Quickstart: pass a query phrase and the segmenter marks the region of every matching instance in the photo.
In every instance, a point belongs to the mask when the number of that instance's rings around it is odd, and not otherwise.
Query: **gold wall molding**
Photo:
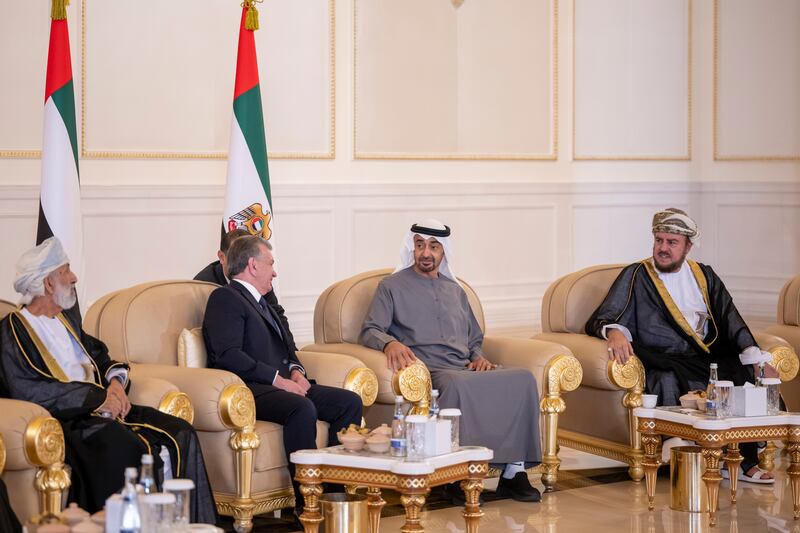
[[[713,13],[713,102],[712,106],[713,122],[713,155],[714,161],[790,161],[796,161],[800,160],[800,154],[780,156],[770,155],[721,155],[719,148],[719,84],[720,62],[720,0],[714,0]]]
[[[693,66],[693,39],[692,35],[693,29],[693,0],[687,0],[687,28],[688,32],[687,47],[687,67],[688,71],[687,82],[687,151],[685,156],[668,156],[648,155],[632,156],[622,155],[600,156],[581,156],[576,153],[576,74],[576,0],[572,0],[572,114],[572,161],[690,161],[692,157],[692,116],[693,100],[692,96],[693,82],[692,70]]]
[[[548,154],[534,154],[514,153],[504,154],[482,153],[466,153],[462,154],[449,152],[420,153],[412,152],[359,152],[357,142],[357,67],[358,49],[357,32],[358,0],[352,0],[353,49],[352,78],[353,85],[352,114],[352,128],[353,158],[357,160],[499,160],[503,161],[514,160],[535,160],[550,161],[557,160],[559,147],[558,138],[558,70],[558,23],[559,17],[558,6],[559,0],[551,0],[551,35],[551,74],[552,78],[551,95],[551,141],[552,151]]]
[[[227,159],[227,151],[223,152],[182,151],[176,152],[146,151],[126,151],[94,150],[87,148],[86,137],[86,112],[87,108],[86,71],[86,16],[88,0],[82,0],[81,5],[81,104],[80,120],[81,157],[87,159],[201,159],[216,160]],[[329,146],[327,152],[272,152],[268,150],[268,159],[335,159],[335,139],[336,119],[335,96],[336,92],[335,29],[335,0],[328,0],[329,22],[329,110]],[[40,152],[35,155],[31,155],[26,157],[40,157]]]

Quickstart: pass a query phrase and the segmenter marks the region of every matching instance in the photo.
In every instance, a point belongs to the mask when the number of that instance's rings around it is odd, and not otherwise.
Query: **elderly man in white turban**
[[[196,487],[191,502],[192,521],[213,523],[217,520],[214,503],[197,437],[190,425],[184,421],[150,408],[130,404],[126,391],[129,386],[128,365],[110,360],[106,346],[83,331],[78,311],[68,312],[76,303],[75,285],[77,279],[70,269],[69,260],[57,238],[53,237],[23,254],[18,261],[14,287],[21,295],[22,306],[0,322],[0,396],[33,402],[42,406],[61,422],[65,436],[67,464],[71,466],[71,484],[69,498],[91,513],[102,509],[106,499],[124,485],[124,468],[139,465],[143,454],[152,454],[159,474],[158,486],[163,476],[193,478]]]
[[[460,440],[463,444],[486,446],[494,450],[494,460],[505,468],[497,489],[497,496],[528,502],[540,501],[540,492],[530,485],[525,469],[541,461],[537,383],[532,374],[524,369],[499,369],[485,357],[481,349],[483,334],[468,302],[467,296],[453,273],[450,245],[450,228],[435,220],[428,220],[412,226],[403,243],[400,264],[394,274],[381,281],[361,331],[360,343],[386,354],[388,366],[393,370],[404,368],[419,358],[430,370],[434,387],[441,391],[440,408],[461,408]],[[452,499],[458,499],[459,493],[452,486],[449,490]]]
[[[700,237],[697,225],[683,210],[669,208],[655,214],[651,223],[654,240],[652,256],[624,268],[611,287],[605,299],[586,324],[586,333],[607,340],[609,358],[624,363],[634,354],[641,360],[646,370],[648,393],[659,395],[658,404],[667,406],[679,404],[679,397],[691,390],[705,390],[710,373],[710,363],[718,363],[719,380],[732,380],[737,386],[754,379],[754,364],[768,360],[770,355],[760,350],[752,334],[739,313],[722,281],[711,267],[686,258]],[[769,473],[758,468],[756,444],[743,444],[739,447],[744,458],[739,480],[761,483],[771,483],[775,480]],[[767,372],[772,376],[778,376],[772,368],[767,366]]]

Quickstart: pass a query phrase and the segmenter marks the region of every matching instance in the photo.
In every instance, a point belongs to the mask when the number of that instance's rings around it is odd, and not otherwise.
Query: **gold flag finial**
[[[247,9],[245,21],[245,29],[253,31],[259,29],[258,12],[254,4],[263,2],[263,0],[244,0],[240,6]]]
[[[66,6],[69,5],[69,0],[52,0],[51,9],[51,20],[62,20],[66,19]]]

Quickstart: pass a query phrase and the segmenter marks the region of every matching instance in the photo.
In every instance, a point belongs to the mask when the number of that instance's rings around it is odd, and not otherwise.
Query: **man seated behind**
[[[235,240],[240,237],[252,235],[247,229],[240,227],[223,234],[220,240],[220,248],[217,254],[218,260],[209,264],[194,277],[194,280],[210,282],[223,286],[228,285],[229,279],[227,272],[227,254],[231,244]],[[279,303],[274,290],[270,290],[265,296],[266,303],[274,309],[286,332],[286,341],[292,351],[297,351],[294,339],[290,329],[288,320],[285,314],[285,310]]]
[[[614,282],[605,299],[586,324],[586,334],[606,339],[609,359],[624,363],[634,354],[640,358],[645,368],[648,393],[659,395],[659,405],[678,405],[680,396],[691,390],[705,390],[710,372],[710,363],[718,363],[719,380],[732,380],[737,386],[754,379],[754,363],[769,359],[769,354],[760,350],[752,334],[739,313],[722,281],[710,266],[687,259],[687,255],[699,237],[698,225],[684,212],[673,207],[654,214],[652,225],[654,240],[652,257],[626,266]],[[763,483],[773,483],[772,474],[757,467],[757,445],[753,443],[741,445],[743,475],[739,479]],[[778,376],[771,367],[767,367],[770,376]]]
[[[123,488],[125,467],[139,467],[142,454],[152,453],[157,469],[163,469],[162,446],[168,450],[169,469],[164,476],[191,478],[196,484],[191,503],[192,522],[216,523],[216,512],[199,443],[192,427],[185,421],[150,408],[131,404],[125,392],[129,386],[128,365],[111,360],[106,345],[82,331],[80,315],[76,312],[64,312],[76,305],[76,276],[70,269],[69,260],[57,238],[52,237],[22,255],[17,264],[14,289],[22,295],[23,307],[7,316],[0,324],[1,353],[0,364],[0,396],[33,402],[42,406],[63,425],[66,448],[66,463],[72,468],[69,498],[91,513],[102,509],[107,497]]]
[[[440,408],[461,408],[460,441],[466,445],[480,445],[494,449],[494,461],[505,467],[497,489],[497,495],[521,501],[540,501],[540,492],[530,485],[525,468],[541,462],[537,384],[532,374],[524,369],[498,369],[496,365],[487,360],[481,349],[483,334],[468,302],[467,296],[453,273],[449,240],[450,228],[435,220],[427,220],[412,226],[404,241],[401,251],[401,263],[392,275],[381,281],[361,330],[360,344],[386,353],[388,367],[395,371],[406,367],[419,358],[430,370],[434,388],[440,389]]]
[[[252,391],[256,406],[256,419],[283,424],[284,449],[295,492],[297,507],[301,507],[302,497],[294,480],[294,466],[287,458],[296,450],[316,448],[316,423],[318,419],[329,423],[328,445],[337,444],[336,432],[350,424],[361,424],[362,404],[359,396],[348,390],[316,384],[306,376],[306,372],[289,341],[288,331],[279,320],[276,311],[267,304],[264,296],[272,291],[272,281],[276,276],[270,243],[258,236],[244,236],[233,241],[227,253],[227,265],[231,283],[212,292],[208,301],[203,322],[203,334],[208,354],[208,366],[230,371],[238,375]]]

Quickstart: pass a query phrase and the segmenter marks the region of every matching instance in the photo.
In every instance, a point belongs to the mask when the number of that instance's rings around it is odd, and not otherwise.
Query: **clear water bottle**
[[[143,454],[141,461],[141,466],[139,478],[139,483],[142,488],[142,494],[150,494],[156,492],[153,465],[153,456],[149,454]]]
[[[436,388],[431,391],[431,402],[429,410],[429,414],[432,419],[437,419],[440,410],[438,400],[439,396],[439,392]]]
[[[405,457],[407,453],[407,444],[405,418],[403,411],[404,400],[403,396],[399,395],[395,397],[395,408],[392,422],[391,455],[397,457]]]
[[[716,417],[718,413],[718,401],[716,385],[718,378],[718,367],[717,363],[710,363],[710,374],[706,394],[706,412],[709,416]]]
[[[122,492],[122,508],[121,506],[119,533],[140,533],[141,529],[141,517],[138,502],[138,494],[136,488],[137,471],[135,467],[129,467],[125,469],[125,485]]]

